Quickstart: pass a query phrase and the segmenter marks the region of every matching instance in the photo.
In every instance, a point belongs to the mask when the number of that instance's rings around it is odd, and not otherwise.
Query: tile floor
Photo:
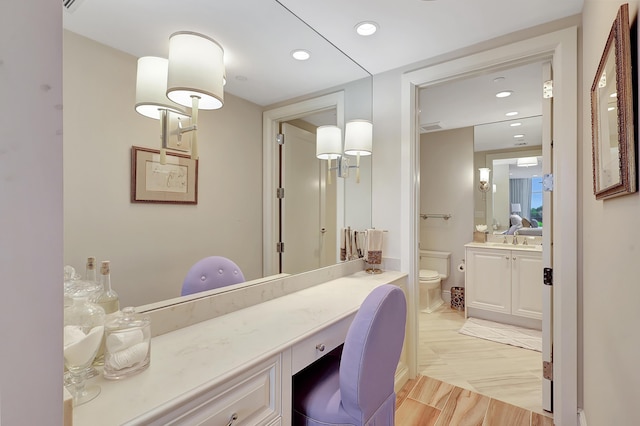
[[[456,386],[438,380],[423,376],[419,377],[408,382],[397,395],[395,426],[444,426],[448,425],[481,426],[553,426],[553,420],[541,414]]]
[[[459,334],[458,331],[465,321],[464,312],[454,310],[445,304],[432,314],[420,313],[419,373],[426,378],[421,382],[417,379],[407,384],[412,385],[403,404],[398,404],[398,426],[407,426],[435,424],[444,425],[455,424],[513,425],[526,424],[552,425],[551,414],[542,410],[541,401],[542,396],[541,389],[542,380],[541,355],[537,352]],[[430,389],[435,388],[440,390],[436,394],[437,404],[416,396],[425,394],[423,388]],[[479,423],[469,420],[479,418],[475,410],[479,410],[485,415]],[[517,417],[502,424],[501,416],[503,412],[510,419],[513,414]],[[530,414],[518,413],[520,409]],[[436,413],[434,423],[429,423]],[[442,384],[437,386],[430,379]],[[524,423],[519,423],[521,417]]]

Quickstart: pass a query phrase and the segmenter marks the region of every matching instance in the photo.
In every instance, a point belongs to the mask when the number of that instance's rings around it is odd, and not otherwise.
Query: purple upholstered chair
[[[293,383],[293,424],[309,426],[329,425],[386,426],[394,425],[395,405],[394,379],[402,348],[404,338],[406,317],[406,301],[402,290],[392,285],[383,285],[375,289],[368,295],[355,317],[348,331],[341,356],[325,356],[295,376]]]
[[[188,272],[183,283],[181,294],[182,296],[213,289],[233,284],[240,283],[245,281],[243,274],[238,266],[232,260],[219,256],[211,256],[200,260],[193,265]]]

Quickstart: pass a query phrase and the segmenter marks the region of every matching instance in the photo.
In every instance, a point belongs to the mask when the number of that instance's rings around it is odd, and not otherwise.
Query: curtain
[[[516,179],[510,179],[509,189],[510,188],[510,204],[519,203],[521,206],[521,211],[520,216],[527,219],[530,219],[531,213],[532,182],[530,178],[520,178]]]

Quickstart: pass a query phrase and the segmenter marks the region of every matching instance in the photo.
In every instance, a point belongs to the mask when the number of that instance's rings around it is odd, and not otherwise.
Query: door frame
[[[280,122],[296,119],[314,113],[330,109],[336,109],[337,126],[344,130],[344,90],[275,108],[263,111],[263,276],[278,274],[278,258],[275,254],[278,237],[277,229],[278,225],[278,203],[276,203],[276,188],[278,180],[278,161],[276,135],[278,134]],[[336,195],[337,229],[343,228],[344,220],[344,183],[342,179],[336,179]]]
[[[419,254],[418,247],[420,176],[420,151],[418,122],[418,90],[422,87],[440,83],[500,66],[528,62],[535,58],[548,58],[552,60],[554,71],[554,158],[552,167],[556,189],[552,192],[554,211],[554,242],[553,259],[554,269],[553,306],[554,328],[553,342],[554,352],[554,390],[553,395],[554,423],[565,425],[577,425],[577,202],[577,149],[578,109],[577,90],[578,85],[577,62],[577,27],[573,26],[568,28],[402,74],[401,92],[401,217],[408,219],[401,222],[401,270],[408,274],[409,313],[408,332],[408,360],[410,378],[417,375],[418,343],[418,278]]]

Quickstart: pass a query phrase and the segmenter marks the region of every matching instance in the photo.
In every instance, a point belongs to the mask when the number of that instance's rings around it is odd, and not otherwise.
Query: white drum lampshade
[[[169,100],[166,95],[168,66],[168,60],[164,58],[147,56],[139,58],[137,64],[136,99],[135,109],[139,113],[147,117],[160,120],[161,116],[161,110],[165,109],[185,115],[188,115],[184,107]]]
[[[338,126],[330,125],[317,127],[316,140],[316,158],[323,160],[332,160],[340,157],[342,153],[342,137],[341,130]]]
[[[224,67],[224,50],[215,40],[201,34],[190,32],[178,32],[171,35],[169,42],[169,63],[166,93],[169,99],[181,105],[192,107],[192,96],[198,97],[198,108],[207,110],[218,109],[222,107],[224,102],[224,94],[223,89],[225,72]]]
[[[372,122],[365,120],[355,120],[347,122],[345,132],[345,140],[344,153],[350,155],[355,155],[366,156],[372,154]]]

